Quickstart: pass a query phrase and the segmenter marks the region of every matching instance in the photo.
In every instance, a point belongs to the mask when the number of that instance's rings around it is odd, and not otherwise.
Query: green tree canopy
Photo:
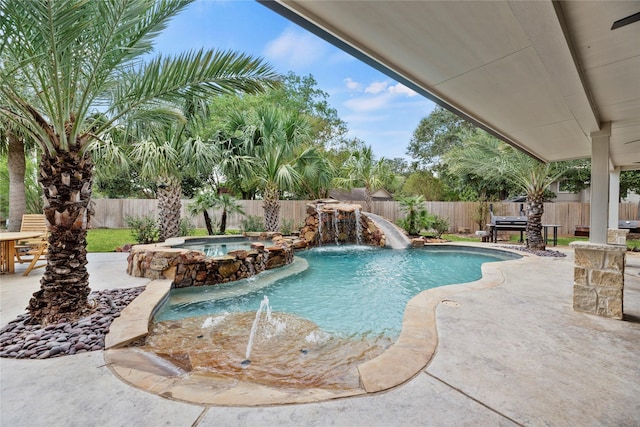
[[[452,149],[461,146],[465,132],[475,129],[474,125],[456,115],[441,107],[437,106],[427,117],[421,119],[413,134],[407,149],[407,154],[415,161],[417,166],[421,168],[437,169],[441,158]]]
[[[98,140],[115,126],[137,121],[171,124],[181,119],[174,105],[181,105],[185,98],[206,97],[221,93],[256,92],[276,84],[276,74],[262,60],[231,51],[192,51],[174,56],[159,55],[145,60],[152,51],[154,38],[164,29],[170,19],[186,7],[190,1],[175,0],[155,1],[13,0],[0,2],[0,117],[16,125],[39,145],[42,151],[39,180],[45,191],[45,215],[50,226],[49,241],[49,260],[41,282],[41,289],[35,293],[28,306],[32,321],[45,323],[77,317],[86,310],[89,283],[86,265],[86,231],[90,219],[93,176],[92,141]],[[24,85],[13,85],[14,77],[23,81]]]

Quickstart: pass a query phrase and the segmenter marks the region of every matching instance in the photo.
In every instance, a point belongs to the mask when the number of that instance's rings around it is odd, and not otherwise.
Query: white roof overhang
[[[611,30],[613,22],[640,12],[640,1],[372,1],[276,0],[261,3],[373,66],[439,104],[465,117],[503,140],[546,162],[589,157],[591,153],[591,134],[611,123],[610,154],[612,166],[627,169],[640,168],[640,21]]]

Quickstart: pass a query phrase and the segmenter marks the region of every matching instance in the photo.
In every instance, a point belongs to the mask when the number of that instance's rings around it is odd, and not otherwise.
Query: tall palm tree
[[[341,188],[350,189],[357,186],[364,186],[365,192],[365,210],[370,212],[372,204],[372,193],[383,187],[384,183],[389,179],[391,172],[384,158],[375,160],[371,147],[367,146],[359,150],[352,152],[339,173],[339,177],[334,180],[335,185]]]
[[[25,183],[26,169],[26,157],[24,137],[20,135],[18,130],[11,122],[5,122],[3,126],[0,122],[0,152],[6,153],[7,157],[8,180],[9,186],[9,205],[7,229],[14,232],[20,230],[20,227],[22,215],[26,213],[26,208],[27,204],[26,199]]]
[[[302,183],[316,178],[323,173],[316,173],[322,166],[316,148],[309,146],[312,129],[308,116],[271,107],[263,107],[256,110],[257,125],[254,129],[259,137],[259,142],[256,146],[257,161],[254,170],[254,176],[258,181],[262,193],[265,227],[265,231],[277,231],[279,227],[280,201],[281,194],[286,191],[293,192],[300,188]]]
[[[201,97],[238,91],[256,92],[275,81],[277,76],[261,60],[234,52],[192,51],[173,57],[157,56],[145,63],[144,57],[153,51],[152,41],[174,16],[186,7],[189,1],[177,0],[154,1],[12,0],[0,2],[0,115],[21,127],[43,149],[39,180],[45,191],[45,215],[49,223],[49,261],[41,282],[41,289],[33,295],[28,307],[32,321],[45,323],[81,315],[86,310],[89,291],[89,279],[86,267],[86,234],[91,212],[93,161],[89,150],[91,141],[100,137],[117,124],[134,119],[172,124],[178,119],[174,108],[167,108],[166,104],[180,104],[185,97]],[[24,87],[9,84],[14,74],[25,81]],[[102,120],[94,118],[100,111]]]
[[[474,174],[488,180],[494,179],[496,182],[502,179],[506,179],[517,189],[524,192],[527,198],[527,226],[526,231],[528,248],[536,250],[545,250],[546,245],[542,233],[542,217],[544,210],[544,193],[550,184],[558,179],[565,173],[566,169],[551,163],[543,163],[505,144],[483,131],[477,130],[466,135],[463,147],[451,151],[445,156],[445,160],[453,173]]]
[[[252,156],[253,160],[252,174],[244,179],[255,183],[263,198],[265,231],[277,231],[279,227],[280,199],[283,192],[294,192],[300,189],[303,182],[313,180],[325,174],[322,167],[329,167],[315,148],[310,146],[312,130],[308,116],[271,105],[259,105],[246,111],[229,114],[223,127],[226,133],[243,142],[243,152]]]

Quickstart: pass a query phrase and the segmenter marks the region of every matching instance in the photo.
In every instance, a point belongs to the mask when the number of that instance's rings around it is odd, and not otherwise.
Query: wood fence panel
[[[126,216],[139,217],[150,215],[157,219],[157,199],[93,199],[94,214],[91,220],[91,227],[126,228]],[[543,224],[557,224],[561,226],[559,230],[560,235],[573,235],[576,225],[590,225],[590,203],[570,202],[544,203],[544,213],[542,218]],[[448,220],[450,226],[449,231],[454,233],[460,228],[469,228],[472,233],[479,229],[474,220],[474,215],[478,208],[478,202],[439,202],[429,201],[424,204],[427,211]],[[305,220],[308,201],[291,200],[282,200],[280,220],[294,220],[294,228],[300,227]],[[373,201],[372,212],[394,222],[405,216],[401,211],[399,201]],[[242,200],[238,201],[246,215],[263,217],[262,200]],[[514,216],[519,214],[520,203],[499,203],[492,203],[495,215]],[[639,220],[638,205],[634,203],[620,203],[619,208],[619,219]],[[227,228],[240,228],[244,215],[234,213],[228,215]],[[205,228],[203,215],[198,215],[190,219],[196,228]],[[181,217],[188,217],[188,206],[191,200],[182,200]],[[219,220],[222,212],[218,210],[210,213]]]

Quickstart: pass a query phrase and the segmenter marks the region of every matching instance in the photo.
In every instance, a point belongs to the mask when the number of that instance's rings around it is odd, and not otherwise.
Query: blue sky
[[[204,48],[208,49],[235,50],[261,57],[271,64],[277,72],[284,74],[290,71],[302,76],[312,74],[318,83],[318,87],[329,94],[328,102],[348,124],[350,137],[357,137],[372,147],[376,157],[406,157],[406,148],[420,119],[428,115],[434,107],[433,103],[374,69],[278,15],[255,1],[247,0],[198,0],[172,20],[170,24],[157,39],[156,50],[163,53],[178,53],[186,50]]]

